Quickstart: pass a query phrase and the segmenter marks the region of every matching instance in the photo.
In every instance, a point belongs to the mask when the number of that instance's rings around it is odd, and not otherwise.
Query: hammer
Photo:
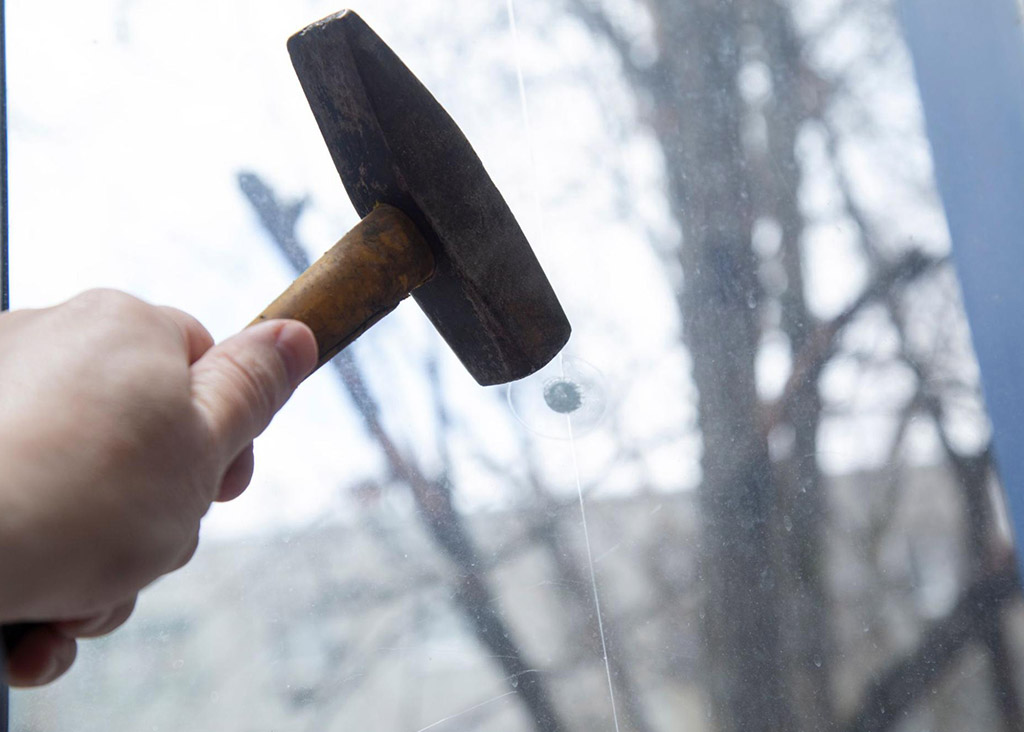
[[[500,384],[525,377],[547,364],[568,340],[571,326],[516,220],[462,132],[437,101],[372,29],[355,12],[343,11],[306,27],[288,40],[288,50],[303,89],[343,183],[362,221],[298,278],[256,319],[295,318],[310,326],[317,338],[321,366],[411,294],[474,378],[482,385]]]
[[[276,318],[298,319],[313,329],[319,348],[318,369],[411,294],[474,378],[484,386],[521,379],[546,365],[562,348],[572,332],[567,318],[515,218],[459,127],[397,56],[356,13],[343,10],[303,29],[288,40],[288,49],[296,72],[346,190],[363,220],[311,266],[252,322]],[[0,628],[4,646],[9,652],[34,625],[30,622]]]

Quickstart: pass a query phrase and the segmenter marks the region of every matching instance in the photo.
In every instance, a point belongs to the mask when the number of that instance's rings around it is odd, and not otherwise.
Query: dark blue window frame
[[[912,52],[938,184],[952,240],[953,259],[961,287],[993,431],[996,460],[1006,494],[1016,541],[1024,540],[1024,280],[1024,18],[1017,0],[901,0],[900,9],[907,39]],[[1018,565],[1023,568],[1021,545],[1017,545]]]

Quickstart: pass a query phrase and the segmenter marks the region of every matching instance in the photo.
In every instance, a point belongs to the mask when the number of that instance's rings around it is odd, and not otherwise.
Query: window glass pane
[[[83,644],[73,671],[47,689],[14,693],[14,728],[29,730],[497,730],[518,731],[985,730],[1023,728],[1019,694],[1024,625],[1003,498],[989,447],[990,436],[913,70],[896,9],[888,0],[779,2],[378,0],[358,10],[458,121],[522,225],[574,327],[566,352],[538,374],[508,387],[479,387],[410,299],[304,384],[256,446],[257,474],[244,497],[210,511],[195,560],[143,593],[133,619],[113,636]],[[283,46],[290,34],[338,8],[324,2],[101,0],[88,3],[8,1],[12,307],[45,306],[93,285],[114,287],[194,313],[220,340],[249,322],[298,274],[296,259],[314,259],[357,222]]]

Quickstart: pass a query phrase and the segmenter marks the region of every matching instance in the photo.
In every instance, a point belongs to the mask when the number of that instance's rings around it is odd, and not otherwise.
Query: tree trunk
[[[659,37],[659,62],[651,82],[650,120],[666,157],[672,207],[684,234],[680,255],[685,281],[680,303],[700,403],[698,416],[704,447],[702,460],[700,566],[707,599],[703,612],[703,661],[716,727],[723,732],[789,731],[793,726],[784,681],[777,664],[781,654],[778,577],[771,561],[771,517],[776,509],[767,442],[759,426],[754,364],[759,340],[756,306],[758,291],[756,263],[751,244],[752,213],[741,136],[742,103],[736,87],[740,61],[740,19],[734,4],[707,0],[659,0],[650,4],[656,28],[672,31]]]
[[[827,499],[817,459],[817,432],[821,417],[822,406],[816,373],[801,383],[784,406],[780,416],[794,438],[789,453],[776,468],[781,511],[775,523],[780,551],[780,572],[785,590],[784,636],[787,672],[798,729],[814,732],[832,729],[836,723],[831,691],[833,654],[825,567],[824,532],[827,521]],[[796,154],[797,137],[809,111],[803,86],[808,80],[803,68],[802,49],[789,9],[774,0],[758,0],[752,5],[761,29],[762,51],[771,72],[773,94],[764,109],[767,137],[763,174],[755,177],[762,185],[754,198],[763,202],[764,212],[775,219],[781,230],[780,258],[787,284],[780,296],[782,329],[794,354],[803,352],[817,326],[805,297],[802,249],[804,218],[797,199],[802,172]]]

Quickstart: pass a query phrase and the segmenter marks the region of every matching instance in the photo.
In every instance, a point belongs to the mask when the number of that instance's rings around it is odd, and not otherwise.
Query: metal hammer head
[[[354,12],[344,11],[312,24],[289,39],[288,48],[295,69],[350,198],[361,216],[366,216],[379,203],[391,204],[410,216],[430,245],[437,263],[435,276],[411,294],[477,381],[485,385],[503,383],[529,375],[549,362],[567,341],[571,329],[562,308],[516,220],[464,135],[436,100],[381,39]]]

